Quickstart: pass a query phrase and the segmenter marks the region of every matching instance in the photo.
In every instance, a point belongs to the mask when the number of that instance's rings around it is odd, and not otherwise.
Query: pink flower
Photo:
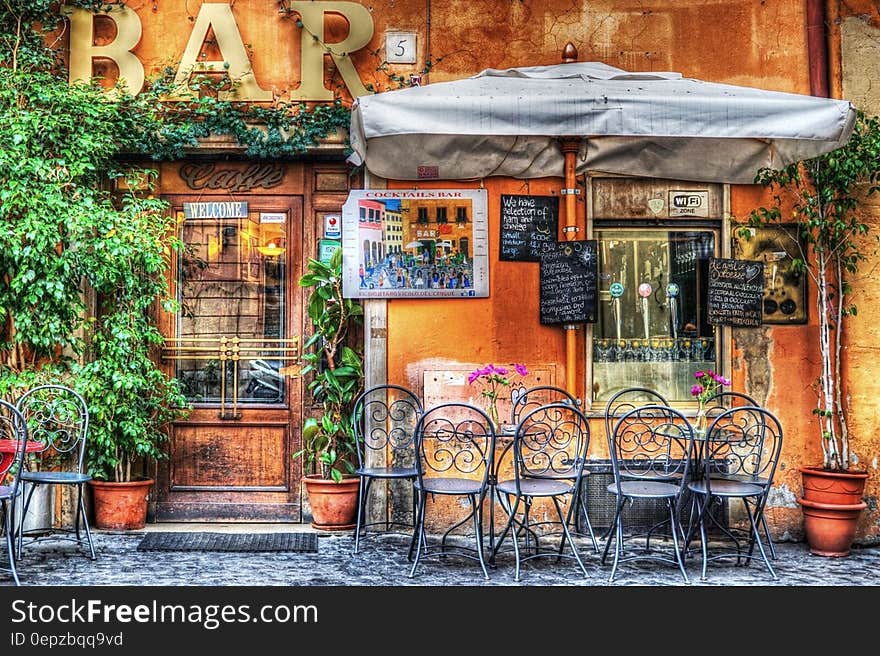
[[[691,387],[691,394],[699,403],[701,407],[707,400],[718,392],[721,387],[730,385],[731,383],[729,379],[711,370],[705,371],[702,370],[695,372],[694,376],[699,381]]]
[[[489,364],[482,368],[478,368],[468,374],[468,384],[480,382],[483,388],[480,393],[486,400],[487,409],[493,419],[497,424],[498,414],[496,405],[501,389],[509,386],[513,383],[508,376],[511,372],[510,368]],[[511,365],[515,374],[524,377],[528,375],[528,371],[525,365],[519,363]]]

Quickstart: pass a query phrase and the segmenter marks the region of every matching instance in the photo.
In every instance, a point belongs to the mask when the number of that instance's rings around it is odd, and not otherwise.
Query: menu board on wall
[[[559,208],[559,196],[508,195],[501,194],[500,243],[500,260],[517,261],[540,261],[544,243],[556,243]]]
[[[597,321],[598,275],[597,240],[592,240],[557,242],[544,244],[540,261],[540,324],[593,323]]]
[[[764,275],[762,262],[721,258],[709,258],[707,319],[710,324],[736,326],[760,327],[762,321]]]

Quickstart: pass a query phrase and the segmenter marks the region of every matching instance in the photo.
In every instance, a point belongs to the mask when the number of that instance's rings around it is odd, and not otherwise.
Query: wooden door
[[[302,303],[298,280],[301,274],[303,231],[302,196],[251,196],[247,202],[209,202],[203,197],[171,197],[185,247],[170,275],[181,308],[167,327],[163,358],[170,374],[181,380],[193,410],[185,420],[176,422],[170,429],[169,459],[161,465],[156,515],[159,521],[203,520],[210,521],[301,521],[301,463],[290,458],[298,443],[302,411],[302,386],[298,376]]]

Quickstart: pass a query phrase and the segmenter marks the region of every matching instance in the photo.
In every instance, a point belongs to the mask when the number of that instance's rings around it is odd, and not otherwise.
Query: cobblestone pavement
[[[360,554],[353,554],[352,534],[319,533],[318,553],[245,553],[137,551],[145,531],[118,532],[94,531],[98,559],[92,562],[75,544],[51,540],[31,546],[17,564],[22,586],[357,586],[606,586],[611,569],[610,562],[604,566],[585,542],[583,551],[587,574],[585,578],[571,559],[540,558],[524,563],[521,581],[515,582],[513,554],[501,553],[488,581],[483,580],[477,562],[457,557],[422,560],[414,579],[407,578],[411,565],[407,560],[408,538],[403,535],[375,535],[363,542]],[[773,563],[779,578],[775,582],[760,561],[743,568],[725,560],[709,564],[708,581],[700,581],[700,558],[698,553],[687,559],[687,570],[693,586],[880,586],[880,547],[855,548],[847,558],[829,558],[811,555],[804,543],[777,543],[777,560]],[[676,566],[644,562],[622,564],[612,586],[685,586]],[[273,526],[272,530],[302,531],[311,529],[299,524],[291,526]],[[231,530],[265,532],[265,526],[239,525]],[[216,531],[214,525],[189,526],[186,530]],[[1,574],[0,585],[11,583],[8,574]],[[145,530],[170,530],[162,525],[151,525]]]

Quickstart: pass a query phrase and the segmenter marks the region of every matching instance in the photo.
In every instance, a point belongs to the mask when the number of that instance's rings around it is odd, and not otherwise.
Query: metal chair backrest
[[[3,499],[16,499],[19,493],[20,477],[23,470],[26,446],[28,439],[28,428],[24,418],[18,409],[7,401],[0,399],[0,440],[8,441],[10,460],[6,460],[8,464],[0,474],[0,483],[4,488]],[[11,512],[8,508],[6,512]]]
[[[373,456],[385,460],[391,465],[412,467],[414,463],[414,436],[416,424],[423,411],[422,403],[415,393],[404,387],[391,384],[384,384],[371,387],[360,394],[353,405],[352,422],[357,444],[357,456],[359,468],[372,465]]]
[[[590,444],[590,431],[588,418],[572,403],[552,403],[533,408],[524,414],[517,426],[514,438],[514,468],[517,484],[524,478],[569,478],[578,482],[582,476]]]
[[[519,391],[515,390],[512,397],[511,424],[518,424],[523,414],[539,406],[554,403],[568,403],[575,407],[579,406],[576,398],[566,390],[555,386],[544,385],[529,388]]]
[[[741,392],[731,391],[720,391],[705,400],[704,406],[707,416],[710,417],[716,416],[722,412],[732,407],[751,406],[761,406],[754,398],[747,394]]]
[[[16,406],[26,421],[31,440],[40,443],[41,448],[33,452],[44,456],[58,456],[63,462],[55,463],[70,471],[69,459],[75,463],[75,471],[81,474],[83,470],[89,422],[89,414],[87,405],[81,395],[67,385],[49,384],[28,389],[16,402]]]
[[[721,412],[709,424],[705,441],[703,445],[702,474],[710,489],[712,478],[729,478],[769,486],[772,482],[782,448],[783,430],[780,422],[769,410],[756,406],[737,406]]]
[[[483,409],[466,403],[453,402],[438,405],[426,410],[419,419],[415,433],[416,457],[416,467],[420,483],[427,478],[465,478],[481,481],[481,488],[487,488],[494,461],[495,435],[492,421]]]
[[[618,391],[609,398],[606,404],[604,412],[604,420],[606,436],[610,441],[615,420],[637,407],[650,404],[669,405],[668,401],[658,392],[652,389],[644,387],[630,387]]]
[[[694,448],[694,432],[691,424],[682,413],[666,405],[654,404],[633,408],[617,419],[612,429],[609,445],[613,471],[618,494],[622,494],[621,480],[639,480],[652,481],[661,480],[678,485],[682,491],[686,484]]]

